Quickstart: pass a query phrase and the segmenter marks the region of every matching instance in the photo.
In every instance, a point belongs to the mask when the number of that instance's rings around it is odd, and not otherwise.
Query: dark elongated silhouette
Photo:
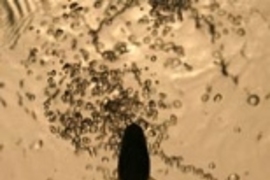
[[[147,180],[149,179],[150,169],[150,160],[148,152],[146,140],[142,129],[139,125],[133,123],[126,128],[122,139],[119,159],[118,164],[118,172],[119,180]]]

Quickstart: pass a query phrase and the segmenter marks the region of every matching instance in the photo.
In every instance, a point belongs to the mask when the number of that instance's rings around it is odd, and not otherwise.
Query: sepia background
[[[107,128],[108,134],[102,134],[101,125],[113,127],[121,132],[128,121],[137,122],[143,126],[148,142],[151,160],[151,178],[158,180],[173,180],[177,179],[194,180],[204,179],[209,180],[265,180],[270,178],[270,58],[270,19],[270,2],[265,0],[184,0],[180,1],[142,0],[81,0],[75,1],[1,0],[0,7],[0,179],[7,180],[104,180],[117,179],[116,169],[119,140],[116,131]],[[60,99],[69,85],[78,81],[66,69],[67,63],[73,64],[81,72],[74,76],[89,81],[83,95],[75,95],[81,98],[81,103],[90,102],[102,115],[97,121],[95,133],[90,133],[91,125],[86,133],[77,134],[70,129],[72,135],[62,134],[65,125],[60,123],[60,114],[68,114],[73,117],[71,112],[78,107]],[[86,70],[93,59],[99,65],[106,65],[105,69],[124,71],[117,77],[125,90],[129,88],[139,92],[139,98],[132,94],[129,102],[135,103],[134,98],[142,103],[136,110],[119,110],[120,105],[114,109],[104,105],[111,99],[121,97],[121,91],[117,88],[109,93],[103,91],[102,78],[95,78]],[[112,112],[125,112],[130,116],[127,121],[111,114],[115,119],[108,121],[103,118]],[[91,110],[78,108],[85,118],[90,114]],[[156,101],[156,105],[150,106],[150,100]],[[94,90],[102,93],[102,95],[94,95]],[[99,110],[102,105],[106,110]]]

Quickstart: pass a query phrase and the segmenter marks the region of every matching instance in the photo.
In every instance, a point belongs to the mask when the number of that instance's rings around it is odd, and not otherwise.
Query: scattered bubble
[[[258,140],[256,141],[260,141],[263,137],[263,133],[261,132],[260,131],[257,135],[256,139]]]
[[[220,102],[222,99],[222,95],[218,93],[218,95],[217,93],[214,97],[214,102]]]
[[[29,101],[34,101],[36,97],[35,94],[27,92],[26,94],[25,94]]]
[[[254,94],[252,94],[248,96],[247,103],[252,106],[256,106],[260,103],[260,99],[258,95]]]
[[[153,56],[150,57],[152,58],[150,58],[152,62],[154,62],[158,59],[157,58],[154,54]]]
[[[237,34],[240,36],[244,36],[246,33],[244,29],[243,28],[239,28],[238,30],[237,28]]]
[[[56,127],[51,125],[49,126],[51,127],[49,127],[52,134],[56,134],[58,132]]]
[[[172,125],[176,125],[178,120],[178,118],[175,114],[171,114],[170,117],[170,124]]]
[[[152,137],[156,136],[157,132],[155,130],[151,129],[148,133],[147,136]]]
[[[40,150],[43,146],[43,141],[41,140],[39,140],[35,142],[30,146],[30,149],[35,150]]]
[[[179,100],[174,100],[173,102],[173,106],[178,109],[182,107],[182,102]]]
[[[2,144],[0,144],[0,152],[2,152],[4,148],[4,145]]]
[[[7,103],[5,99],[0,96],[0,102],[2,106],[6,108],[7,107]]]
[[[149,44],[151,42],[151,38],[147,36],[148,37],[144,37],[143,41],[145,44]]]
[[[90,164],[87,164],[85,167],[86,170],[92,170],[93,168],[94,167]]]
[[[204,170],[201,168],[195,168],[193,171],[194,174],[201,177],[204,175]]]
[[[214,162],[210,162],[212,163],[209,163],[208,167],[211,169],[215,169],[216,168],[216,164]]]
[[[223,9],[219,9],[217,13],[219,16],[225,16],[227,13],[227,11]]]
[[[234,173],[235,174],[230,174],[227,179],[228,180],[240,180],[240,176],[238,174]]]
[[[237,133],[241,133],[242,130],[241,127],[237,126],[235,127],[234,128],[234,132]]]
[[[223,34],[226,35],[230,34],[229,33],[229,30],[226,28],[223,29]]]
[[[123,42],[119,42],[115,45],[114,50],[118,52],[120,53],[118,54],[123,54],[128,52],[127,45],[127,44]]]
[[[5,87],[5,83],[4,82],[0,82],[0,89]]]
[[[109,158],[105,156],[102,157],[102,162],[109,162]]]
[[[116,55],[114,51],[106,50],[108,51],[104,51],[102,54],[103,58],[112,62],[113,62],[117,59]]]
[[[202,102],[207,102],[208,101],[210,97],[209,98],[209,94],[203,94],[201,97]]]

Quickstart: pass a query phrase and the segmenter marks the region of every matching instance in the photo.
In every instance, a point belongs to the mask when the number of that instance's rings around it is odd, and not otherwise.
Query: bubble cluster
[[[167,106],[163,99],[152,99],[157,93],[151,79],[146,78],[145,80],[141,77],[142,71],[135,62],[127,66],[122,69],[118,68],[112,68],[94,60],[89,62],[87,66],[83,66],[79,63],[65,63],[62,67],[61,73],[59,72],[56,74],[63,74],[64,78],[55,76],[55,73],[49,73],[48,81],[48,85],[45,90],[47,99],[44,103],[45,116],[48,118],[49,122],[53,123],[53,126],[64,139],[68,139],[74,144],[77,149],[94,147],[103,146],[113,147],[118,146],[120,138],[125,127],[131,123],[136,122],[140,125],[147,131],[152,131],[157,134],[164,133],[158,128],[165,125],[166,121],[163,122],[158,119],[160,111]],[[177,122],[177,116],[172,114],[169,118],[168,122],[172,122],[172,125]],[[94,133],[96,138],[100,136],[100,140],[95,144],[95,140],[90,138]],[[127,76],[129,82],[125,84]],[[61,80],[61,85],[59,86]]]

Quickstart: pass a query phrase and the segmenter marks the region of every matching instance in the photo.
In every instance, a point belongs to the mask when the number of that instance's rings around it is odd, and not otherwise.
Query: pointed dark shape
[[[149,179],[150,169],[150,160],[148,152],[146,140],[142,129],[139,125],[133,123],[126,128],[122,139],[119,159],[118,164],[118,172],[119,180],[147,180]]]

